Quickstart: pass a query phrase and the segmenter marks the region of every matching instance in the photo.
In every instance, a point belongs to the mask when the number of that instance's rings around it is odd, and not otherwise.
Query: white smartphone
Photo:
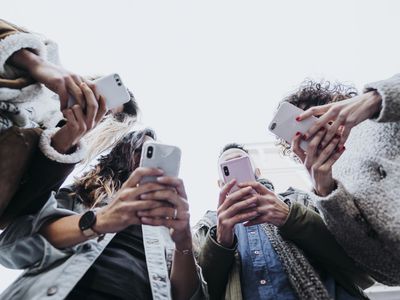
[[[292,140],[297,132],[305,133],[318,119],[317,117],[313,116],[301,121],[296,121],[296,117],[303,113],[303,110],[288,102],[283,102],[280,106],[273,119],[270,123],[268,127],[271,132],[288,143],[290,144]],[[300,147],[306,152],[308,145],[309,141],[301,140]]]
[[[112,109],[124,104],[130,100],[130,96],[119,75],[115,73],[97,79],[93,81],[94,84],[98,93],[103,96],[106,102],[107,111],[108,110]],[[71,95],[68,101],[68,108],[76,103],[75,99]]]
[[[181,151],[178,147],[155,142],[146,142],[143,146],[141,154],[140,165],[141,167],[158,168],[162,169],[164,172],[164,176],[168,176],[177,177],[179,174],[181,155]],[[140,183],[153,182],[157,181],[155,176],[147,176],[142,179]]]
[[[225,161],[219,164],[221,169],[225,184],[232,180],[232,179],[236,179],[237,183],[247,182],[256,180],[253,168],[250,161],[248,156],[241,157]],[[236,185],[231,189],[231,193],[239,189],[237,185]]]

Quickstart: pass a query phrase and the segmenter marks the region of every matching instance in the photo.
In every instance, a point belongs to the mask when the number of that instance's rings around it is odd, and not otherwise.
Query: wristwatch
[[[89,210],[82,215],[79,221],[79,227],[85,237],[92,238],[99,236],[99,234],[94,231],[92,227],[96,224],[96,214],[94,210]]]

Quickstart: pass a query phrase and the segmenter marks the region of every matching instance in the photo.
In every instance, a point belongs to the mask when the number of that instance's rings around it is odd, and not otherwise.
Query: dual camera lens
[[[229,176],[230,172],[229,174],[229,170],[227,166],[224,166],[223,169],[225,175],[228,176]]]
[[[115,75],[114,77],[118,85],[118,86],[122,86],[122,83],[119,77],[120,76]]]
[[[154,149],[152,148],[154,147],[150,146],[147,148],[147,152],[146,154],[147,158],[152,158]]]

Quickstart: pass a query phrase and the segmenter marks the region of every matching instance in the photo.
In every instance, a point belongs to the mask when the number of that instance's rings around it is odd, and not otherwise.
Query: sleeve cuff
[[[43,58],[47,58],[47,52],[46,48],[44,44],[38,37],[33,34],[29,33],[16,33],[6,37],[0,41],[0,76],[7,78],[6,62],[10,57],[14,53],[24,48],[29,48],[34,50],[36,54]]]
[[[364,92],[367,92],[375,90],[382,98],[382,105],[381,110],[375,120],[378,122],[391,122],[398,121],[400,118],[399,114],[400,110],[400,100],[399,102],[400,94],[400,73],[388,79],[367,84],[364,88]]]
[[[74,153],[68,154],[62,154],[56,151],[51,145],[51,137],[61,128],[54,128],[50,129],[47,129],[42,132],[39,143],[39,147],[45,156],[54,161],[61,163],[70,164],[74,164],[78,163],[84,159],[86,152],[86,148],[82,140],[78,144],[76,149]]]

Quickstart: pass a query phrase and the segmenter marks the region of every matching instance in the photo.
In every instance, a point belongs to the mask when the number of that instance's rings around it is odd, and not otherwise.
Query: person
[[[398,255],[400,247],[400,203],[398,178],[400,174],[399,170],[400,144],[398,136],[400,131],[400,74],[389,79],[365,85],[363,94],[358,95],[354,88],[338,83],[307,81],[295,92],[284,99],[306,111],[297,118],[299,122],[312,115],[319,116],[318,122],[306,132],[302,132],[293,139],[294,152],[304,163],[312,178],[321,177],[320,186],[316,185],[314,180],[314,192],[309,195],[317,204],[323,215],[327,226],[339,243],[353,259],[363,266],[376,280],[387,285],[400,285],[400,259]],[[318,161],[313,158],[313,154],[307,153],[295,146],[301,138],[308,139],[321,134],[319,145],[315,144],[313,152],[323,152],[327,142],[336,136],[339,140],[338,147],[344,154],[335,162],[331,172],[324,161]]]
[[[326,228],[316,209],[312,206],[307,193],[291,188],[279,195],[274,193],[272,183],[260,177],[259,169],[252,163],[256,181],[238,184],[234,180],[223,185],[223,177],[220,171],[219,184],[221,188],[217,212],[211,211],[195,226],[195,240],[200,251],[198,260],[207,283],[211,299],[349,299],[366,298],[361,289],[369,287],[374,281],[347,256]],[[247,150],[240,145],[233,143],[225,146],[219,158],[219,163],[236,158],[248,156]],[[240,189],[234,192],[230,192],[236,183]]]
[[[162,170],[138,167],[141,149],[144,142],[155,138],[154,131],[147,129],[131,132],[118,142],[109,154],[102,156],[96,166],[70,186],[61,189],[56,195],[52,195],[39,214],[21,217],[7,227],[0,237],[0,263],[9,268],[23,268],[27,270],[0,296],[1,299],[43,299],[51,295],[53,299],[171,299],[171,292],[174,299],[207,299],[206,286],[193,255],[189,208],[183,182],[178,178],[163,176]],[[139,184],[144,176],[158,176],[157,182]]]
[[[128,124],[126,116],[135,119],[137,112],[137,106],[132,94],[130,101],[112,111],[106,112],[105,100],[97,93],[93,84],[80,76],[67,70],[60,65],[56,44],[48,39],[0,19],[0,154],[2,159],[0,163],[0,227],[4,227],[17,216],[37,212],[48,198],[50,190],[57,190],[78,163],[87,158],[86,150],[89,150],[88,156],[92,157],[105,145],[97,143],[97,148],[92,147],[93,141],[89,140],[88,148],[81,138],[102,121],[105,113],[109,113],[122,123]],[[76,98],[78,104],[68,108],[66,104],[69,96]],[[53,174],[53,176],[38,176],[43,170]],[[113,136],[117,130],[123,133],[121,126],[114,129]],[[31,199],[32,203],[27,203],[25,199]],[[109,125],[113,122],[101,122]]]

